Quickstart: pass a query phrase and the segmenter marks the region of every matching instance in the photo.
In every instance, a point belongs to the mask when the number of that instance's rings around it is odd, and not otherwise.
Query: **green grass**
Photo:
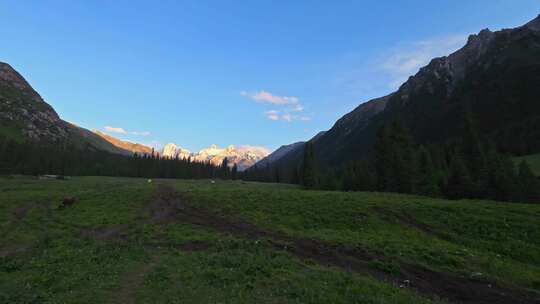
[[[519,163],[523,160],[525,160],[529,165],[536,176],[540,176],[540,154],[532,154],[534,155],[530,155],[519,157],[514,158],[514,160],[519,166]]]
[[[149,221],[149,203],[157,185],[141,179],[87,177],[63,181],[41,181],[28,178],[0,179],[0,266],[0,303],[120,303],[132,300],[142,303],[434,303],[439,302],[408,288],[399,288],[377,280],[367,274],[346,272],[339,268],[323,266],[309,260],[302,260],[287,252],[278,250],[265,239],[255,239],[177,221],[165,224]],[[390,260],[390,264],[381,263],[380,268],[399,272],[399,262],[419,264],[436,271],[467,277],[476,276],[498,284],[540,292],[540,206],[479,201],[451,201],[404,195],[377,193],[349,193],[305,191],[293,186],[283,185],[233,182],[183,181],[169,181],[194,204],[208,209],[220,215],[242,219],[265,229],[282,232],[293,237],[308,237],[332,243],[359,247],[383,253]],[[409,215],[430,228],[427,232],[387,216],[386,211]],[[208,246],[196,251],[177,250],[172,244],[186,244],[192,242],[203,242]],[[122,239],[95,236],[87,232],[123,230]],[[71,208],[57,209],[65,196],[75,196],[79,200]],[[28,211],[24,217],[20,215],[25,206]],[[163,244],[158,246],[147,246],[151,243]]]

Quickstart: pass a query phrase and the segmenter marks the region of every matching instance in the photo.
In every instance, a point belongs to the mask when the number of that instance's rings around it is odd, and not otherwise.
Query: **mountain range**
[[[213,145],[194,154],[189,151],[173,144],[167,144],[161,151],[155,151],[152,147],[119,139],[98,130],[91,131],[61,119],[54,109],[47,103],[41,97],[19,73],[12,68],[9,64],[0,62],[0,135],[4,135],[19,141],[27,139],[36,142],[55,144],[72,144],[83,150],[100,150],[122,155],[145,154],[149,155],[153,153],[172,158],[190,158],[194,161],[209,162],[215,165],[220,165],[226,157],[231,167],[236,164],[239,171],[245,170],[269,154],[267,150],[261,147],[245,146],[236,147],[232,146],[222,149]]]
[[[493,142],[500,151],[514,155],[540,153],[540,103],[538,99],[540,94],[540,16],[522,26],[493,32],[487,28],[474,35],[470,35],[465,46],[450,55],[433,59],[391,94],[364,103],[338,120],[330,130],[310,140],[313,144],[317,161],[321,167],[336,167],[352,161],[368,157],[372,154],[376,131],[381,126],[398,120],[409,129],[418,144],[444,143],[463,136],[465,117],[472,119],[478,132],[483,139]],[[302,161],[303,145],[297,143],[280,148],[259,163],[256,167],[261,168],[270,164],[274,167],[285,168],[295,167]]]
[[[482,138],[495,144],[500,151],[514,155],[526,155],[540,152],[540,103],[538,99],[540,90],[540,16],[522,26],[493,32],[487,29],[469,37],[464,47],[447,56],[435,58],[391,94],[362,103],[355,109],[341,118],[327,131],[321,132],[309,140],[313,143],[316,160],[321,167],[335,167],[372,155],[376,131],[380,126],[399,121],[409,129],[415,141],[419,144],[445,143],[463,136],[465,118],[471,119]],[[101,150],[124,155],[152,153],[152,148],[140,144],[123,141],[98,131],[93,132],[62,120],[52,107],[44,101],[22,76],[6,63],[0,63],[0,135],[20,140],[27,139],[37,142],[58,143],[69,143],[84,149]],[[236,164],[241,171],[254,165],[258,168],[272,167],[295,168],[302,162],[304,141],[283,146],[270,154],[264,149],[249,146],[220,148],[214,145],[195,153],[172,144],[166,145],[160,154],[167,157],[177,157],[210,162],[219,166],[226,156],[231,165]]]
[[[216,145],[211,145],[210,147],[203,149],[198,152],[193,153],[188,150],[176,145],[172,143],[169,143],[163,148],[162,153],[163,156],[173,158],[177,157],[183,159],[191,158],[191,160],[202,162],[209,162],[214,165],[218,166],[222,164],[223,161],[226,157],[230,167],[236,164],[239,171],[243,171],[250,167],[267,156],[270,152],[266,149],[261,147],[245,146],[236,147],[231,145],[226,148],[220,148]]]

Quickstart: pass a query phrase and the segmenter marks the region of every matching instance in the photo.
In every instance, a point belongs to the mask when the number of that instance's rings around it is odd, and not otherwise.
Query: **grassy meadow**
[[[504,203],[485,201],[455,201],[386,193],[346,193],[302,190],[296,186],[225,181],[155,180],[150,184],[144,179],[93,177],[75,178],[65,181],[17,177],[0,179],[0,303],[462,303],[500,303],[510,300],[516,303],[537,303],[540,298],[540,205]],[[64,197],[76,197],[73,206],[61,207]]]

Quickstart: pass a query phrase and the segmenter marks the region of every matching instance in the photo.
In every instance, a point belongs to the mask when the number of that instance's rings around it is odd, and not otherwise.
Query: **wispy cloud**
[[[279,111],[275,110],[270,110],[265,112],[267,118],[271,120],[279,120],[280,116],[279,115]]]
[[[301,114],[304,110],[304,106],[300,102],[300,98],[293,96],[282,96],[276,95],[264,90],[256,92],[241,91],[240,95],[248,98],[260,103],[266,103],[278,108],[271,109],[264,112],[267,119],[274,121],[285,121],[289,122],[294,121],[309,121],[311,117]]]
[[[244,91],[240,92],[241,95],[249,98],[255,101],[263,103],[269,103],[275,105],[281,105],[296,104],[300,101],[298,97],[290,96],[279,96],[263,90],[256,92],[251,92]]]
[[[367,56],[362,52],[346,52],[335,58],[333,62],[323,68],[327,69],[326,73],[334,76],[328,83],[334,86],[341,96],[339,97],[340,103],[337,108],[343,103],[343,98],[353,100],[351,106],[356,106],[359,100],[366,100],[388,94],[395,90],[411,76],[415,74],[421,67],[427,65],[432,58],[448,55],[463,46],[467,39],[467,35],[455,34],[398,43],[378,52],[374,57]]]
[[[138,131],[133,131],[131,132],[130,133],[130,134],[140,136],[149,136],[151,133],[148,131],[136,132]]]
[[[309,116],[299,114],[292,109],[285,109],[283,110],[270,110],[265,112],[266,117],[271,120],[277,121],[281,120],[282,121],[290,122],[295,121],[309,121],[311,120]]]
[[[104,129],[105,130],[109,132],[124,134],[128,133],[124,130],[125,129],[119,127],[105,126]]]
[[[418,41],[400,46],[394,49],[384,58],[380,64],[380,70],[388,75],[390,79],[388,86],[392,88],[396,88],[405,81],[409,76],[413,75],[422,67],[429,63],[431,59],[449,54],[455,51],[464,45],[468,35],[450,35],[443,37]]]
[[[108,132],[123,134],[128,134],[138,136],[149,136],[151,133],[148,131],[127,131],[123,128],[119,127],[105,126],[103,129]]]

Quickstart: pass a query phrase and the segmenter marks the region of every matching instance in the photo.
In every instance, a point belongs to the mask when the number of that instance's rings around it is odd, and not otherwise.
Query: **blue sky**
[[[311,138],[319,131],[329,129],[337,119],[364,101],[390,93],[404,80],[432,57],[447,54],[463,45],[468,35],[487,27],[493,30],[521,25],[540,14],[540,0],[443,1],[263,1],[111,1],[60,1],[0,0],[1,39],[0,60],[9,63],[21,73],[64,119],[90,129],[106,130],[119,138],[160,146],[169,141],[195,151],[214,143],[221,146],[250,144],[275,149],[281,145]]]

